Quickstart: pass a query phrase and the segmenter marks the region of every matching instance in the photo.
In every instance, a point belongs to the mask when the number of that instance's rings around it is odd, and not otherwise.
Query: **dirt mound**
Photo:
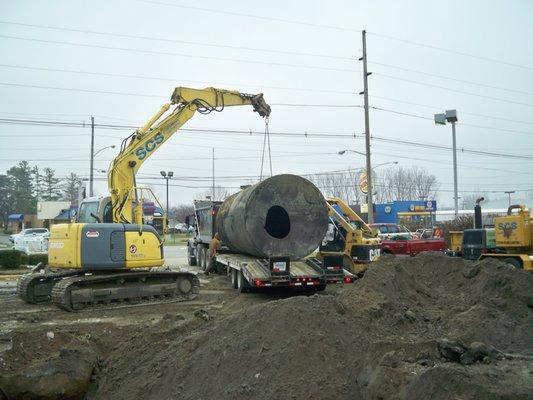
[[[490,260],[475,264],[439,255],[426,254],[407,259],[387,259],[372,266],[361,280],[330,295],[288,298],[250,307],[227,317],[215,315],[198,321],[197,329],[173,332],[176,336],[164,341],[153,341],[143,336],[118,348],[106,361],[99,377],[99,386],[93,398],[134,399],[273,399],[404,399],[421,398],[444,399],[528,399],[533,397],[533,338],[533,275]]]

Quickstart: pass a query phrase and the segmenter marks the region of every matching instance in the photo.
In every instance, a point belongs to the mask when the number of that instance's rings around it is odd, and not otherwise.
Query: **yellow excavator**
[[[523,205],[512,205],[508,207],[507,216],[495,217],[495,242],[494,247],[480,254],[480,259],[489,258],[495,258],[518,269],[523,269],[527,271],[533,272],[533,217],[528,209]]]
[[[317,253],[317,258],[325,260],[337,260],[336,264],[340,265],[344,269],[358,276],[362,276],[366,270],[369,263],[378,260],[381,254],[381,241],[376,232],[363,221],[356,212],[349,207],[349,205],[339,198],[332,197],[326,199],[328,209],[329,221],[329,225],[327,234]]]
[[[143,199],[152,192],[148,189],[137,186],[135,176],[142,164],[151,156],[184,124],[197,112],[205,114],[215,111],[219,112],[230,106],[252,105],[254,110],[262,117],[268,118],[271,110],[261,94],[253,95],[213,88],[197,89],[178,87],[173,92],[170,103],[163,105],[160,110],[151,117],[147,123],[122,141],[119,153],[112,163],[108,172],[108,185],[111,196],[85,199],[80,205],[75,222],[70,224],[59,224],[52,227],[49,242],[48,266],[21,277],[18,283],[18,293],[23,300],[30,303],[37,303],[51,301],[64,310],[70,311],[98,305],[124,301],[140,302],[154,299],[180,301],[193,299],[199,291],[199,280],[193,273],[156,269],[164,264],[163,249],[163,240],[152,226],[144,223],[143,214]],[[173,105],[173,110],[163,117]]]

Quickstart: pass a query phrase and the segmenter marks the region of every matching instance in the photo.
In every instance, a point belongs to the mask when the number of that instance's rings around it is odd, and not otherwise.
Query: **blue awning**
[[[11,214],[8,216],[8,220],[11,221],[23,221],[24,219],[24,214]]]

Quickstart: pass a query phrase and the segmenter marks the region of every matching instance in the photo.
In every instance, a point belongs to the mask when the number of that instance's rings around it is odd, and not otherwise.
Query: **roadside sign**
[[[366,171],[362,170],[358,175],[358,184],[360,189],[362,193],[367,194],[368,192],[368,183]]]

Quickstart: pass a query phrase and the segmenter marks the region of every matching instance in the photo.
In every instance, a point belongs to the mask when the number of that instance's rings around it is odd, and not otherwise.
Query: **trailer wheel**
[[[202,257],[201,255],[202,263],[201,267],[203,271],[206,271],[207,269],[208,259],[207,252],[207,248],[204,246],[203,245],[201,251]]]
[[[202,255],[203,257],[203,251],[202,253],[203,246],[200,244],[198,244],[196,248],[196,255],[197,263],[198,267],[203,270],[204,269]]]
[[[197,264],[197,259],[195,253],[194,255],[195,251],[191,246],[187,246],[187,257],[188,265],[191,266],[196,266]]]
[[[231,277],[231,284],[233,289],[237,289],[238,287],[238,273],[241,271],[236,271],[238,270],[232,268],[230,271]]]
[[[325,284],[321,284],[317,286],[316,287],[316,291],[323,291],[325,290],[327,285]]]
[[[244,293],[249,291],[249,286],[243,274],[242,270],[240,271],[236,271],[237,273],[237,288],[239,292],[240,293]]]
[[[523,267],[521,261],[514,258],[507,258],[503,260],[503,262],[510,265],[516,269],[522,269]]]

